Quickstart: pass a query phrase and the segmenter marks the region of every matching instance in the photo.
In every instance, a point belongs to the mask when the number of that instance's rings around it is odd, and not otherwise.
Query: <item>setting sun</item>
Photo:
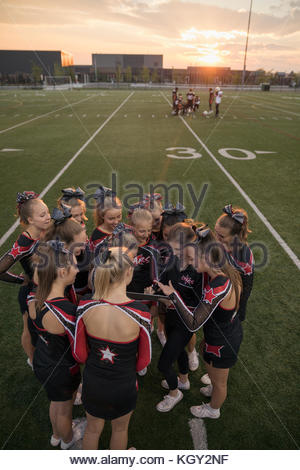
[[[209,64],[213,65],[220,62],[221,60],[221,59],[218,54],[218,52],[213,52],[215,53],[212,53],[204,55],[203,56],[198,58],[199,61]]]

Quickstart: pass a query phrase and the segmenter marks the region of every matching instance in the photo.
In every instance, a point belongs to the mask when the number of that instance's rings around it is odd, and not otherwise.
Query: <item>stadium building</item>
[[[192,66],[188,66],[187,69],[188,82],[194,84],[198,83],[205,84],[211,84],[216,83],[227,84],[231,83],[231,67],[222,67]]]
[[[2,77],[15,77],[19,78],[20,75],[27,76],[31,75],[34,67],[38,67],[40,69],[40,73],[44,75],[55,75],[55,65],[59,68],[65,67],[69,67],[74,65],[73,55],[64,51],[44,51],[22,50],[0,50],[0,73]]]
[[[130,70],[132,77],[137,79],[141,77],[143,69],[148,69],[150,76],[154,73],[160,78],[163,70],[163,55],[153,55],[131,54],[92,54],[92,64],[97,75],[106,75],[112,79],[116,78],[118,74],[125,75]]]

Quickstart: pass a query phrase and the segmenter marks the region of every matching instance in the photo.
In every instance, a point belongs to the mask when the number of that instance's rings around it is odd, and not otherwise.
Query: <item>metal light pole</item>
[[[246,42],[244,60],[244,65],[242,77],[242,87],[244,87],[245,79],[246,68],[246,64],[248,45],[248,41],[250,26],[251,17],[252,9],[252,1],[254,0],[250,0],[250,6],[248,22],[248,26]]]

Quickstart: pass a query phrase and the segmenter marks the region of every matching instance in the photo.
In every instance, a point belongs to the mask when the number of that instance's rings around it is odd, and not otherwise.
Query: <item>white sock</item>
[[[212,408],[210,403],[207,403],[207,404],[213,413],[217,413],[220,411],[220,407],[219,409]]]

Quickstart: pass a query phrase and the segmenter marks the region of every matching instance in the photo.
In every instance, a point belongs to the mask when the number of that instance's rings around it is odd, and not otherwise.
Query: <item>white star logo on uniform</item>
[[[110,349],[108,345],[106,348],[107,349],[99,349],[100,353],[101,351],[102,356],[101,360],[103,360],[103,361],[107,359],[108,360],[113,364],[114,364],[114,357],[118,355],[119,354],[113,353]]]

